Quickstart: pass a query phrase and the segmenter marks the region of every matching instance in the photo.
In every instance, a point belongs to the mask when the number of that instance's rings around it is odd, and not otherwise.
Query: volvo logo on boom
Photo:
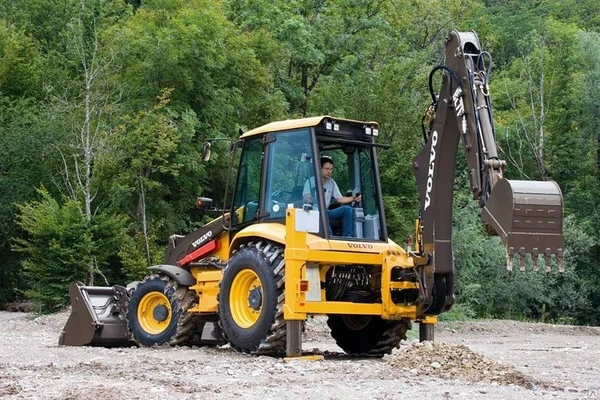
[[[434,130],[431,137],[431,148],[429,164],[428,172],[428,176],[426,184],[425,204],[424,209],[426,210],[429,206],[431,202],[431,193],[433,186],[433,178],[435,166],[436,151],[436,147],[438,139],[438,131]]]
[[[192,241],[192,246],[195,248],[199,246],[201,244],[206,240],[212,236],[212,231],[209,231],[206,233],[198,239],[193,242]]]

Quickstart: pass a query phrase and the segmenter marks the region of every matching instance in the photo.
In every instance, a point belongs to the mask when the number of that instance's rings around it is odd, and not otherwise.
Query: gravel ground
[[[226,346],[219,348],[134,348],[62,347],[57,345],[59,334],[68,316],[67,312],[46,316],[23,313],[0,312],[0,399],[189,399],[399,399],[404,397],[426,399],[591,399],[600,396],[600,328],[547,325],[494,320],[438,324],[435,343],[422,343],[412,339],[384,359],[353,358],[343,355],[331,338],[324,318],[318,317],[308,321],[303,350],[324,355],[321,361],[293,360],[239,354]]]

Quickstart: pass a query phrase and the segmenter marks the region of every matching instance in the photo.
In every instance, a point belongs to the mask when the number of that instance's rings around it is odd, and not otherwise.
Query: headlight
[[[325,129],[328,130],[339,131],[340,129],[339,125],[337,122],[330,120],[325,120]]]
[[[364,131],[366,135],[373,136],[378,136],[379,132],[378,128],[376,126],[370,125],[365,125],[364,127]]]

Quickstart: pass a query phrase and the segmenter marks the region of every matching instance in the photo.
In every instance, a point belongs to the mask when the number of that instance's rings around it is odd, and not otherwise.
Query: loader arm
[[[505,161],[499,158],[494,129],[488,82],[492,57],[486,52],[482,52],[476,32],[460,32],[453,30],[445,42],[445,65],[435,67],[430,75],[430,88],[433,101],[424,118],[425,147],[413,160],[413,168],[419,190],[421,205],[420,225],[421,233],[421,251],[429,256],[430,264],[424,268],[424,283],[426,295],[422,302],[427,314],[436,314],[449,308],[453,302],[454,270],[452,248],[452,219],[454,175],[459,141],[464,149],[469,170],[469,182],[472,194],[482,209],[482,217],[487,234],[500,236],[506,249],[508,268],[512,268],[513,257],[517,256],[523,269],[526,255],[530,253],[536,270],[538,255],[544,255],[546,270],[550,268],[550,256],[555,255],[561,270],[564,239],[562,234],[563,214],[563,199],[558,185],[551,181],[511,181],[504,178]],[[433,75],[440,70],[443,74],[440,92],[437,96],[431,88]]]

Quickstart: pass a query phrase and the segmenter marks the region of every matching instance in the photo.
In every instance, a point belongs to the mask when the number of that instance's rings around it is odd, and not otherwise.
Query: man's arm
[[[339,198],[336,198],[336,201],[341,204],[346,204],[350,203],[354,201],[360,202],[361,200],[361,195],[359,194],[358,196],[352,195],[354,196],[343,196]]]
[[[334,197],[338,203],[342,204],[346,204],[350,203],[354,201],[360,202],[361,200],[361,195],[355,196],[354,194],[351,196],[342,196],[342,195],[337,184],[334,179],[333,183],[334,185],[334,193],[333,191]]]

